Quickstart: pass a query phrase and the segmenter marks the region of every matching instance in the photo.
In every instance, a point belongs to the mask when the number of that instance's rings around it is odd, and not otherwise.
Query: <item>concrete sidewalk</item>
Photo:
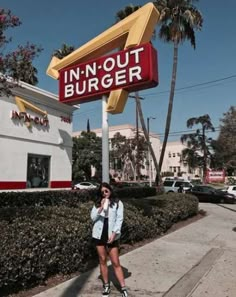
[[[146,297],[150,296],[181,297],[236,297],[236,284],[235,280],[236,270],[236,234],[233,230],[236,225],[236,205],[222,205],[228,207],[226,208],[217,205],[204,203],[200,205],[200,209],[206,210],[208,214],[206,217],[198,221],[167,235],[133,251],[121,256],[121,261],[125,275],[130,297]],[[35,297],[90,297],[101,296],[101,283],[99,269],[96,268],[90,271],[34,296]],[[110,296],[120,296],[112,270],[110,269],[111,280],[113,284]]]

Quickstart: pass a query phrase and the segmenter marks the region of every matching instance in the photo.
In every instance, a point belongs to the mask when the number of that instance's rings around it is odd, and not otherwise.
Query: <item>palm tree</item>
[[[208,145],[209,140],[206,136],[206,132],[210,130],[214,133],[215,129],[211,122],[210,116],[207,114],[204,115],[199,117],[193,117],[187,120],[187,128],[191,128],[195,125],[201,125],[201,129],[197,129],[195,133],[187,134],[183,134],[181,137],[181,141],[182,143],[186,143],[187,145],[188,151],[187,149],[182,152],[183,156],[183,157],[187,157],[187,160],[193,160],[190,162],[193,162],[190,167],[196,167],[196,161],[198,160],[199,164],[200,163],[202,159],[203,175],[203,180],[205,180],[206,173],[207,169],[208,159],[211,155]],[[198,153],[197,155],[197,151],[202,153],[202,158]]]
[[[174,96],[176,80],[177,71],[178,53],[178,46],[186,40],[189,40],[194,50],[196,46],[195,35],[195,30],[200,30],[202,27],[203,20],[202,16],[200,12],[193,3],[199,0],[157,0],[154,3],[156,7],[160,13],[160,22],[161,26],[159,32],[159,37],[166,42],[172,42],[174,47],[172,75],[168,109],[166,120],[165,132],[159,163],[160,170],[161,170],[163,162],[166,146],[168,139],[170,127]]]
[[[158,186],[161,181],[160,172],[158,163],[154,152],[150,140],[149,142],[149,137],[145,123],[143,114],[142,109],[140,98],[138,94],[138,92],[136,92],[135,95],[136,108],[137,108],[140,121],[145,138],[149,147],[150,152],[153,160],[156,171],[156,176],[155,181]],[[142,6],[135,6],[131,4],[131,5],[126,6],[125,8],[117,12],[116,17],[116,21],[118,22],[122,20],[140,8]],[[155,32],[154,31],[153,36],[155,36]]]
[[[57,57],[57,58],[61,59],[65,57],[71,53],[75,50],[75,47],[74,46],[70,46],[64,43],[63,45],[62,43],[61,49],[55,50],[53,54],[53,56]]]

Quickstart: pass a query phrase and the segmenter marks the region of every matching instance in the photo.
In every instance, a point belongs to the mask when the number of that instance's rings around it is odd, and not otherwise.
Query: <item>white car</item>
[[[79,183],[74,185],[73,189],[81,189],[79,190],[88,189],[96,189],[97,187],[96,185],[90,182],[81,182]]]
[[[163,184],[165,193],[178,192],[179,187],[182,186],[183,188],[183,192],[187,191],[193,187],[193,186],[189,181],[179,180],[173,180],[166,179]]]
[[[222,189],[222,190],[231,194],[234,194],[236,197],[236,185],[232,185],[228,186]]]

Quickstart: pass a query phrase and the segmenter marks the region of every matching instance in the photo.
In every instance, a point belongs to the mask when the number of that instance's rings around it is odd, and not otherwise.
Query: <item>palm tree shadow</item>
[[[115,275],[114,270],[111,264],[110,266],[109,264],[108,269],[109,279],[110,281],[113,285],[119,292],[120,289],[120,285]],[[129,278],[132,274],[132,273],[128,271],[128,269],[122,266],[123,274],[124,272],[124,277],[125,279]],[[100,275],[99,274],[98,279],[100,279],[102,282],[102,276]]]
[[[88,271],[84,273],[72,280],[68,287],[67,288],[60,296],[61,297],[75,297],[79,296],[79,294],[83,288],[84,286],[87,282],[90,276],[96,268],[95,266],[94,268],[89,271]]]

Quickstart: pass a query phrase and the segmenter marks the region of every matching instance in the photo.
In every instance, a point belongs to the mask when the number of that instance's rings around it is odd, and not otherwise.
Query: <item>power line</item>
[[[220,82],[234,78],[236,78],[236,74],[234,75],[233,75],[226,77],[221,78],[214,80],[209,81],[201,83],[195,84],[188,86],[177,88],[176,87],[175,91],[179,91],[184,90],[191,89],[196,87],[209,85],[215,83]],[[169,90],[165,90],[167,91],[163,91],[151,94],[146,94],[146,96],[158,95],[162,94],[169,93]]]

